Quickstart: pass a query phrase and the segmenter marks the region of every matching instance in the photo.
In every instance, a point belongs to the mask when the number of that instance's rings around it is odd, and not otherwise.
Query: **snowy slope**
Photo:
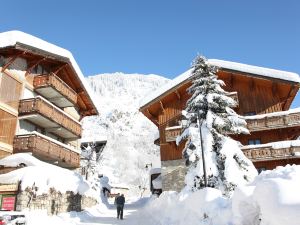
[[[99,173],[108,176],[112,186],[126,186],[135,187],[136,194],[139,191],[137,186],[148,187],[148,176],[149,170],[145,169],[146,164],[152,163],[154,167],[160,167],[159,148],[153,143],[158,131],[156,127],[144,116],[138,110],[139,102],[148,92],[152,92],[168,82],[168,79],[155,75],[126,74],[120,73],[104,74],[88,77],[87,80],[97,99],[98,108],[100,109],[100,116],[96,116],[85,118],[83,122],[83,138],[95,138],[107,135],[107,145],[104,150],[104,157],[98,168]]]

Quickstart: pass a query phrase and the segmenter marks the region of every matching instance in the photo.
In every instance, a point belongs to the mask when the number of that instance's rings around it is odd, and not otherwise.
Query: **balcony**
[[[48,137],[43,135],[35,132],[28,134],[15,136],[14,141],[14,153],[19,153],[30,152],[34,156],[42,160],[62,167],[69,168],[75,168],[79,167],[80,163],[80,155],[77,151],[66,145]]]
[[[182,130],[182,126],[175,126],[173,127],[167,127],[165,130],[165,134],[166,142],[171,142],[176,141],[176,138],[180,135]]]
[[[272,113],[263,115],[259,115],[246,117],[245,118],[247,122],[247,126],[250,131],[260,131],[274,129],[285,128],[289,127],[300,126],[300,112],[295,112],[283,111],[285,112]]]
[[[27,99],[21,100],[19,104],[19,119],[25,119],[40,127],[45,129],[45,131],[50,132],[59,136],[66,139],[78,139],[81,135],[82,128],[80,123],[66,114],[66,113],[43,98],[41,97],[35,97],[37,98]]]
[[[53,73],[49,73],[51,74],[40,75],[34,76],[33,84],[35,92],[39,93],[42,96],[46,98],[51,102],[56,105],[62,108],[67,107],[73,106],[76,104],[77,100],[77,93],[71,88],[63,81],[57,76]]]
[[[258,161],[276,160],[280,159],[295,158],[300,158],[300,141],[295,140],[297,141],[284,141],[265,144],[255,146],[255,145],[246,146],[242,147],[242,150],[246,157],[255,162]]]

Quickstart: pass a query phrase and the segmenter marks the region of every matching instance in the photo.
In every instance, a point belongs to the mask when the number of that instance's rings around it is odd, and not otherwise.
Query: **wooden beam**
[[[52,72],[55,74],[57,74],[59,72],[69,64],[65,64],[61,66],[60,66],[54,71]]]
[[[46,57],[44,57],[38,60],[26,70],[25,77],[30,73],[32,69],[38,65],[40,63],[46,59]]]
[[[297,89],[295,85],[291,86],[291,87],[285,102],[284,103],[282,109],[284,110],[288,110],[289,105],[290,103],[288,102],[292,100],[290,100],[292,92],[296,89]]]
[[[149,109],[146,110],[150,116],[154,118],[154,114],[153,116],[152,113],[150,113]]]
[[[177,89],[175,92],[175,93],[179,101],[180,99],[181,101],[181,97]]]
[[[164,106],[161,100],[159,102],[161,107],[164,112],[165,110]]]
[[[17,58],[22,55],[26,54],[26,51],[23,51],[23,52],[14,56],[10,57],[8,61],[2,68],[2,72],[4,72]]]
[[[158,126],[158,121],[155,117],[149,110],[149,109],[146,110],[147,112],[150,116],[150,120],[153,121],[154,124]]]

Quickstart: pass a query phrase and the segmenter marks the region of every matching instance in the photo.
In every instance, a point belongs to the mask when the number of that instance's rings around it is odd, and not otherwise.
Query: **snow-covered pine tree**
[[[188,140],[183,153],[186,163],[189,168],[186,177],[187,188],[193,191],[204,187],[204,176],[201,146],[203,146],[204,156],[206,162],[207,186],[220,189],[224,195],[229,196],[236,186],[247,183],[253,179],[257,174],[256,170],[251,161],[245,157],[240,148],[239,143],[230,138],[228,134],[250,133],[247,129],[245,120],[238,115],[232,108],[237,104],[232,98],[228,97],[228,93],[222,89],[224,82],[218,79],[216,74],[218,69],[213,66],[208,64],[206,58],[202,56],[197,56],[193,62],[192,67],[192,86],[187,90],[191,96],[187,103],[185,111],[188,120],[187,127],[181,137],[188,136]],[[202,134],[200,139],[199,125]],[[197,118],[200,117],[200,122]]]

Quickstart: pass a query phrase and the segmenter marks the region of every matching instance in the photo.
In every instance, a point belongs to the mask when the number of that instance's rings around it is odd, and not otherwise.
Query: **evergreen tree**
[[[218,70],[216,67],[208,64],[204,56],[197,56],[192,65],[192,84],[188,91],[191,96],[187,103],[185,111],[188,119],[187,128],[181,137],[189,136],[183,153],[186,163],[189,168],[186,178],[187,189],[196,190],[205,187],[202,153],[202,149],[204,154],[204,159],[206,160],[207,186],[220,189],[225,195],[229,195],[238,184],[250,182],[257,173],[251,161],[244,156],[238,143],[230,138],[227,134],[232,134],[249,133],[246,128],[246,123],[232,108],[237,104],[234,100],[228,96],[229,93],[223,90],[224,82],[218,79],[216,74]]]

